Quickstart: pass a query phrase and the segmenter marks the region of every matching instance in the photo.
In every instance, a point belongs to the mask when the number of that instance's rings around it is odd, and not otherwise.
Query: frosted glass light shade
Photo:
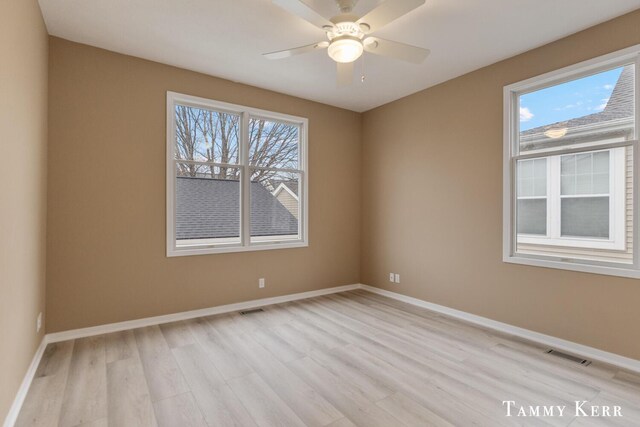
[[[349,63],[358,59],[363,54],[363,46],[360,40],[349,38],[343,38],[332,41],[328,48],[328,55],[335,61],[341,63]]]

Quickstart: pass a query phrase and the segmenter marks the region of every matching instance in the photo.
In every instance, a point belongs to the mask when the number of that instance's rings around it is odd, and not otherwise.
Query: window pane
[[[576,194],[576,175],[562,175],[561,178],[561,194],[566,195],[572,195]]]
[[[593,153],[593,173],[608,173],[610,168],[610,151],[602,151],[600,152]]]
[[[517,232],[520,234],[546,235],[547,229],[547,203],[546,199],[522,199],[517,201]]]
[[[609,185],[609,173],[602,173],[598,174],[593,174],[593,194],[607,194],[610,192]]]
[[[576,195],[607,194],[610,192],[609,187],[610,151],[602,151],[598,152],[584,153],[574,155],[567,155],[561,156],[561,195]]]
[[[561,175],[575,175],[576,171],[576,155],[566,155],[561,157]]]
[[[275,168],[299,169],[299,126],[297,125],[257,118],[251,118],[249,125],[249,158],[250,164],[254,166]]]
[[[177,163],[176,168],[177,173],[176,182],[176,243],[177,247],[192,246],[204,246],[235,243],[240,243],[240,168],[227,168],[204,165],[195,165],[183,163]]]
[[[238,163],[238,158],[240,115],[181,105],[176,105],[175,109],[176,125],[176,141],[175,160],[193,160],[232,164]]]
[[[634,65],[630,64],[518,96],[520,138],[518,142],[520,152],[543,151],[617,141],[633,139],[635,126],[634,119],[635,97],[634,86]]]
[[[518,161],[517,166],[518,184],[517,191],[518,197],[542,197],[546,196],[547,188],[547,161],[546,157],[541,159],[534,159]]]
[[[579,198],[563,198],[561,202],[561,232],[562,236],[586,237],[601,238],[609,238],[609,197],[581,197]]]
[[[251,183],[251,243],[258,242],[299,239],[300,199],[300,175],[296,173],[275,172],[261,169],[255,169],[252,174]]]

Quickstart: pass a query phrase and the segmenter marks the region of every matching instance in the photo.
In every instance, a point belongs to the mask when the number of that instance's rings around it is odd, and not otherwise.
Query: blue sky
[[[623,68],[621,67],[615,69],[523,95],[520,98],[520,127],[521,131],[599,112],[604,109],[609,99]]]

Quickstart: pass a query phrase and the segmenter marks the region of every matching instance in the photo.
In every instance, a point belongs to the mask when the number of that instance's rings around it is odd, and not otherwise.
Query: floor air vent
[[[577,363],[584,366],[587,366],[591,364],[591,361],[555,350],[551,349],[550,349],[546,351],[546,353]]]
[[[261,308],[256,308],[258,309],[253,309],[241,311],[239,313],[242,315],[254,314],[255,313],[261,312],[265,311]]]

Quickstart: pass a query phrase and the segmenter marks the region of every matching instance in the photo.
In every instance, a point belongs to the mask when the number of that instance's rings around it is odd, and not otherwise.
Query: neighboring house
[[[284,181],[275,186],[275,189],[272,193],[289,212],[297,219],[299,214],[299,206],[298,185],[298,181]]]
[[[520,152],[534,152],[539,149],[568,146],[593,142],[606,142],[613,143],[628,140],[633,137],[634,123],[634,66],[625,66],[605,108],[600,112],[520,132]],[[625,188],[622,190],[626,196],[622,206],[626,236],[624,249],[619,250],[567,247],[557,245],[531,244],[524,239],[524,244],[519,237],[517,250],[520,252],[541,255],[552,255],[556,253],[571,254],[579,258],[605,260],[630,263],[632,259],[633,221],[633,188],[632,151],[627,149],[624,156]]]
[[[240,186],[239,181],[190,177],[178,177],[176,185],[176,236],[177,240],[234,238],[239,236],[240,213]],[[298,234],[298,221],[277,198],[258,182],[251,182],[251,236],[285,236]]]

